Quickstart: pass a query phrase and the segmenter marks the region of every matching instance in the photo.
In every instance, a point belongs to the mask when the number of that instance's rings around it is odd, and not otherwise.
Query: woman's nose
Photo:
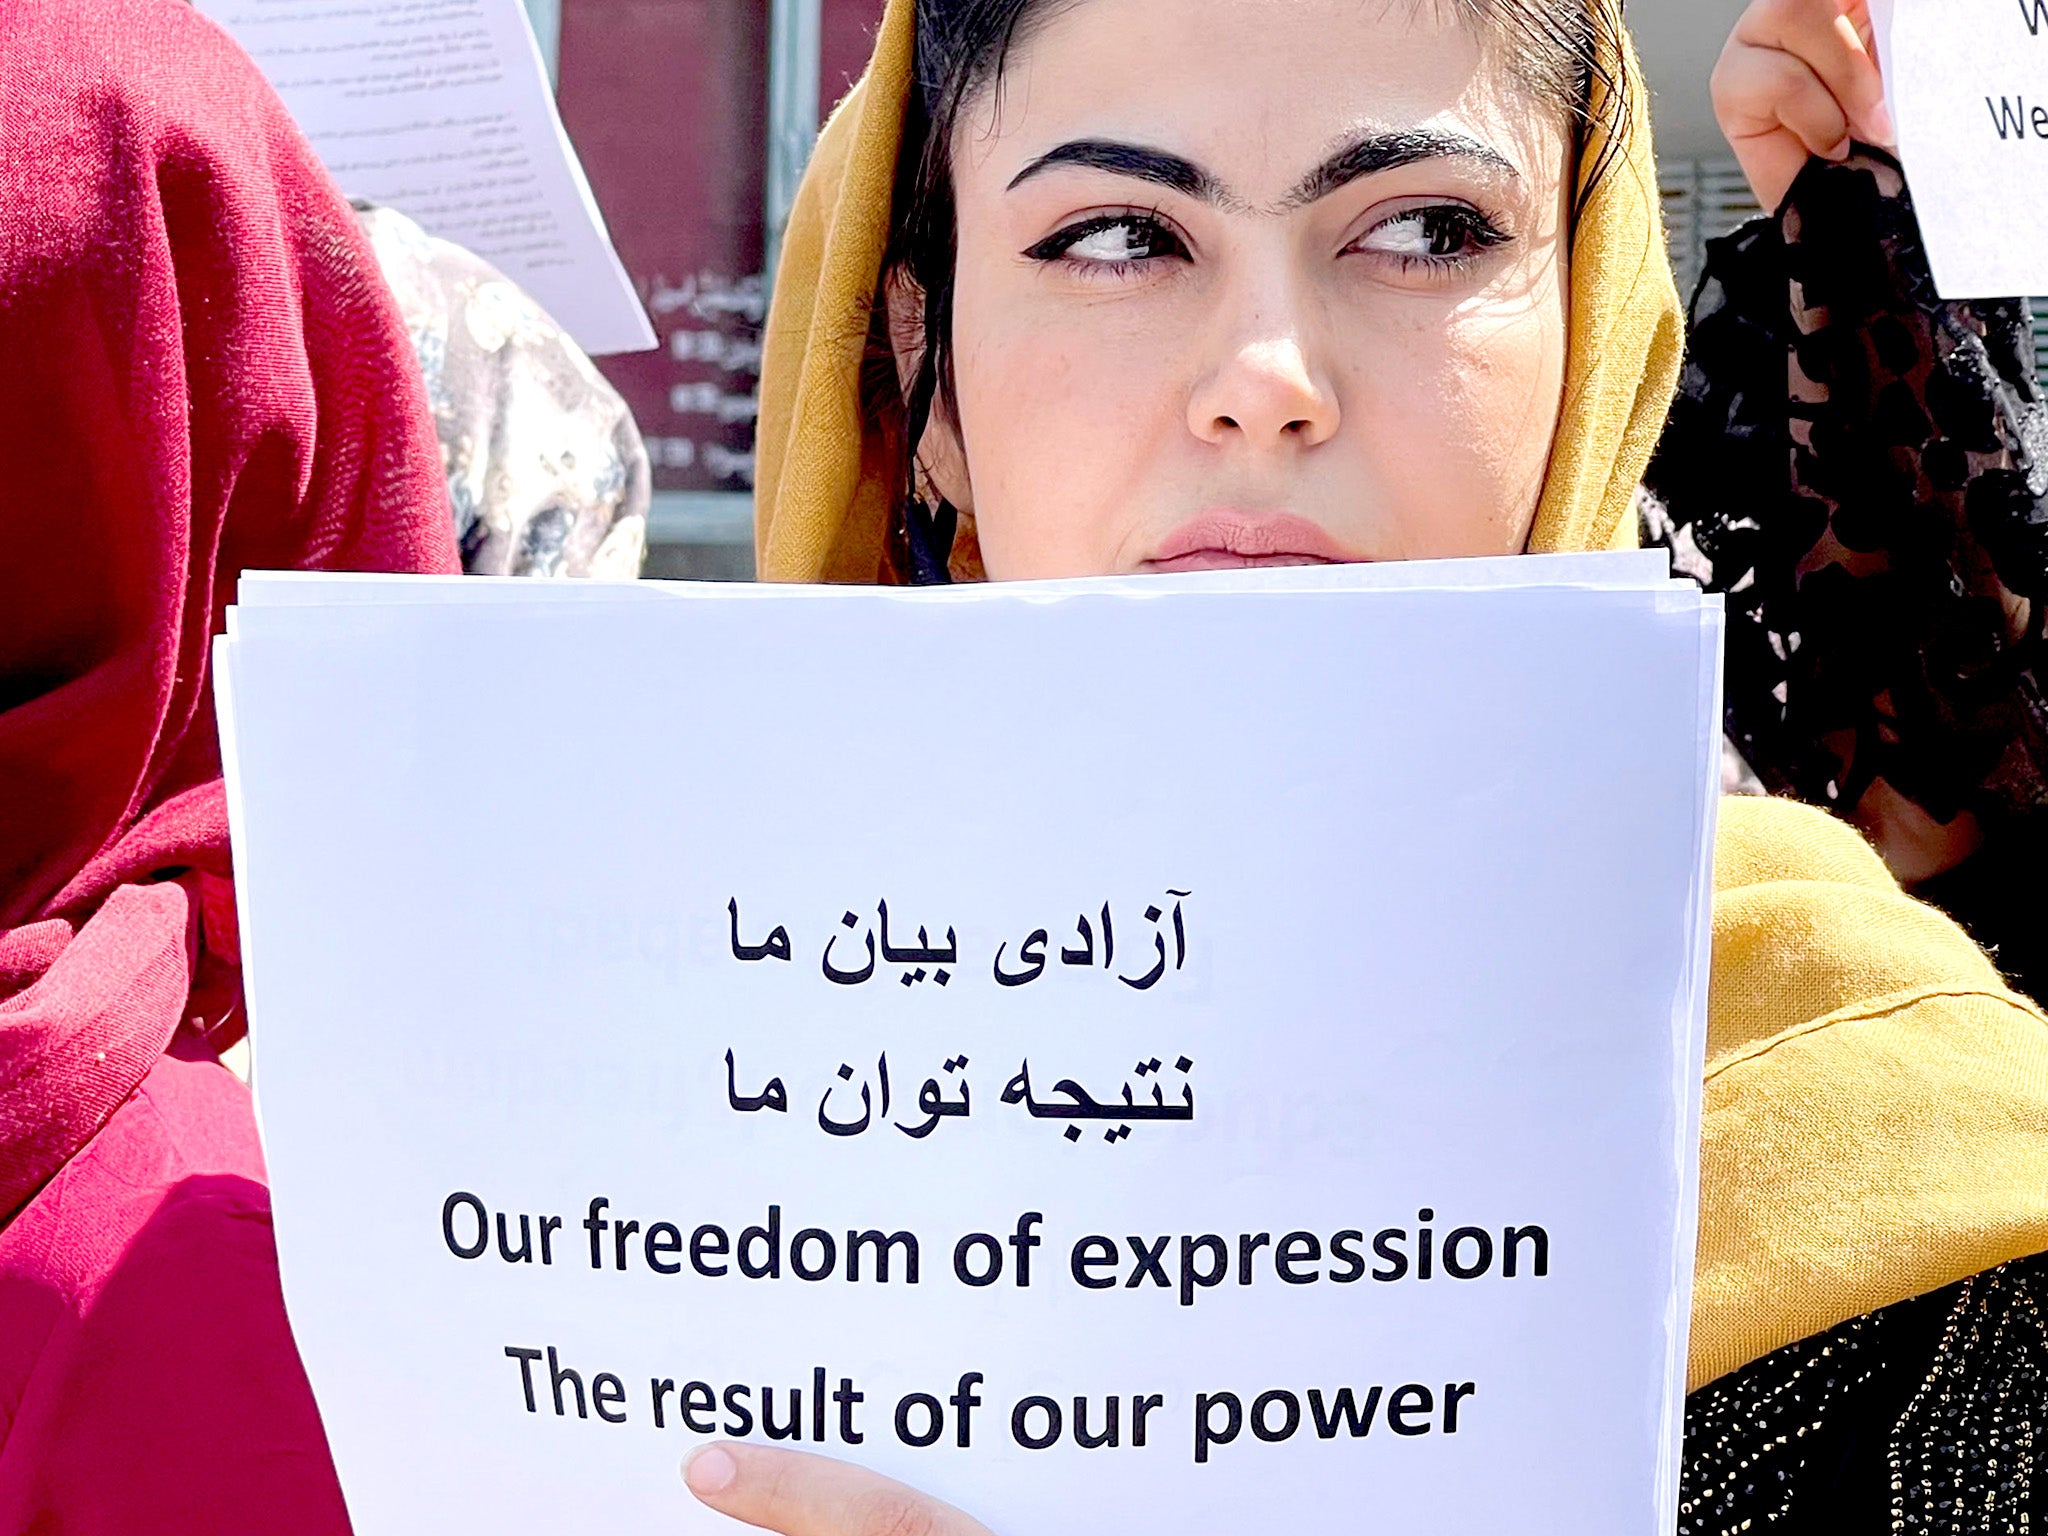
[[[1289,333],[1233,342],[1220,362],[1198,383],[1190,395],[1188,425],[1196,437],[1221,446],[1237,441],[1255,450],[1294,443],[1306,447],[1323,443],[1335,434],[1341,417],[1335,391],[1309,360],[1299,339]]]

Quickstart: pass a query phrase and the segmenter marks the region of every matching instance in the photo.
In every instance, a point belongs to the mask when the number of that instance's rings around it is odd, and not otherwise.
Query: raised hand
[[[1886,106],[1867,0],[1753,0],[1736,24],[1711,78],[1717,120],[1762,207],[1775,210],[1811,154],[1838,160],[1847,156],[1852,138],[1891,149],[1896,137]]]

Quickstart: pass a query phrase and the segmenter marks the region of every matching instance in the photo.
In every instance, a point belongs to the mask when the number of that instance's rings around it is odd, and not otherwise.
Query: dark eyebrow
[[[1282,211],[1306,206],[1362,177],[1430,159],[1457,158],[1473,161],[1516,181],[1521,173],[1505,156],[1479,140],[1444,129],[1417,128],[1360,136],[1340,147],[1298,183],[1279,206]],[[1166,151],[1118,141],[1087,139],[1064,142],[1033,160],[1015,175],[1005,190],[1013,190],[1036,175],[1059,166],[1076,166],[1147,181],[1218,207],[1243,207],[1216,176],[1188,159]]]
[[[1458,158],[1473,160],[1518,182],[1521,174],[1507,158],[1481,141],[1444,129],[1418,128],[1358,137],[1337,150],[1297,185],[1282,207],[1297,208],[1308,205],[1359,178],[1429,159]]]
[[[1012,180],[1005,190],[1012,190],[1039,173],[1064,165],[1096,169],[1161,185],[1177,192],[1209,203],[1220,204],[1230,200],[1216,177],[1181,156],[1128,143],[1093,139],[1064,142],[1030,162]]]

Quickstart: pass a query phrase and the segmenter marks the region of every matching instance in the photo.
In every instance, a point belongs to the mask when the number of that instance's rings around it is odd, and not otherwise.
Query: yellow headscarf
[[[1946,917],[1902,895],[1883,864],[1852,829],[1813,809],[1778,800],[1725,800],[1717,849],[1714,957],[1702,1148],[1702,1203],[1689,1378],[1694,1388],[1802,1337],[2048,1246],[2048,1019],[2004,987],[1991,964]],[[890,517],[902,483],[893,424],[864,422],[859,380],[888,232],[894,171],[912,76],[914,20],[912,0],[889,0],[870,67],[825,127],[791,215],[768,326],[758,441],[757,556],[764,579],[873,582],[883,574]],[[1644,80],[1616,16],[1629,108],[1599,185],[1574,229],[1565,407],[1529,546],[1540,551],[1628,547],[1637,538],[1631,500],[1662,428],[1681,361],[1682,319],[1664,243]]]

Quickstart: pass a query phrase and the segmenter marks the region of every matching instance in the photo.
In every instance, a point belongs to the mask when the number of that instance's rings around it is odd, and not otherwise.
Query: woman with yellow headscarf
[[[825,128],[790,223],[770,321],[759,440],[758,555],[764,577],[798,581],[994,579],[1621,547],[1636,540],[1638,491],[1679,378],[1683,325],[1664,246],[1643,82],[1613,0],[889,0],[870,70]],[[1682,1529],[2022,1530],[2033,1511],[2031,1425],[2048,1405],[2032,1257],[2048,1250],[2048,1025],[1949,920],[1908,898],[1850,828],[1791,803],[1748,798],[1722,809]],[[979,1531],[972,1521],[850,1468],[766,1447],[709,1446],[687,1468],[691,1490],[728,1514],[786,1532]]]

